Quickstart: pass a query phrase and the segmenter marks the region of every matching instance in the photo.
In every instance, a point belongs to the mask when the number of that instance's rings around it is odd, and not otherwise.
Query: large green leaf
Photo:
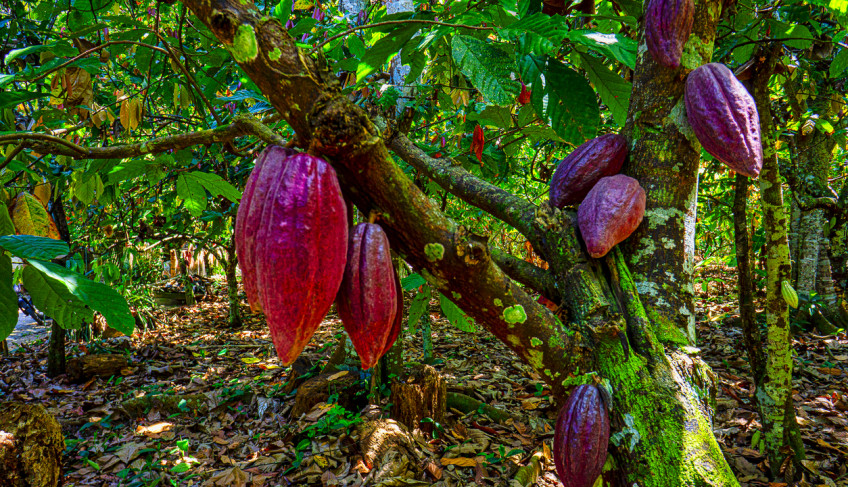
[[[236,204],[241,199],[241,193],[236,188],[216,174],[205,173],[201,172],[191,172],[184,175],[188,178],[194,178],[207,190],[214,196],[223,196]]]
[[[421,29],[419,24],[402,25],[402,26],[394,30],[384,37],[379,40],[366,52],[358,66],[356,74],[358,82],[378,69],[401,50],[406,43]]]
[[[48,93],[43,93],[19,91],[13,92],[0,92],[0,109],[12,107],[24,102],[48,96]]]
[[[598,59],[588,54],[578,53],[580,65],[585,71],[589,79],[603,102],[610,110],[615,121],[620,127],[624,127],[626,120],[632,88],[632,84],[610,70]]]
[[[586,79],[557,60],[549,58],[544,68],[544,74],[534,82],[531,98],[532,103],[537,114],[549,123],[555,132],[567,142],[577,146],[596,136],[600,120],[600,112],[595,93]],[[538,59],[528,63],[526,59],[535,56],[525,56],[526,65],[521,71],[531,72],[538,69]]]
[[[513,103],[520,91],[520,85],[510,77],[515,70],[515,66],[512,56],[502,49],[486,42],[472,37],[459,35],[452,38],[452,53],[454,60],[463,74],[467,76],[486,99],[497,105],[507,105]]]
[[[440,305],[442,310],[449,322],[461,331],[472,333],[477,331],[471,319],[455,304],[443,295],[440,293]]]
[[[621,34],[610,34],[587,30],[570,31],[567,36],[574,42],[582,44],[595,50],[609,58],[620,62],[632,69],[635,69],[635,64],[637,48],[637,42]]]
[[[429,285],[425,286],[423,291],[419,291],[413,298],[410,304],[407,316],[409,333],[415,333],[419,319],[427,310],[429,304],[431,292]]]
[[[525,17],[503,29],[499,29],[499,33],[505,37],[515,39],[523,35],[525,38],[524,42],[529,45],[529,51],[538,54],[547,54],[554,46],[559,44],[568,34],[567,26],[559,16],[550,16],[539,12],[535,14]]]
[[[207,206],[206,192],[202,184],[196,178],[188,176],[184,173],[179,176],[177,181],[176,190],[179,197],[183,199],[186,209],[194,216],[200,216]]]
[[[4,340],[14,331],[18,318],[18,312],[17,295],[12,286],[12,266],[10,257],[5,254],[0,254],[0,341]]]
[[[13,235],[17,232],[15,232],[14,224],[9,213],[7,205],[0,204],[0,235]]]
[[[23,283],[32,298],[34,306],[47,316],[55,320],[58,325],[65,329],[77,329],[82,323],[91,321],[93,317],[93,311],[71,293],[65,284],[48,277],[32,266],[28,265],[23,268],[21,278]]]
[[[6,235],[0,237],[0,247],[8,251],[17,257],[24,259],[49,260],[66,255],[70,252],[68,244],[66,242],[49,238],[30,235]]]
[[[135,322],[125,299],[116,291],[107,285],[90,280],[66,268],[53,263],[35,260],[30,260],[27,268],[32,268],[41,274],[44,280],[54,289],[62,288],[75,299],[78,303],[101,313],[111,328],[130,336],[133,332]],[[47,309],[39,308],[46,313]]]

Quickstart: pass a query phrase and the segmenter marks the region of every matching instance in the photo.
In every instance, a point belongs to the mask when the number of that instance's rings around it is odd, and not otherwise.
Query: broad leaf
[[[420,29],[420,25],[416,24],[410,24],[398,28],[379,40],[366,52],[357,68],[356,75],[357,83],[378,69],[390,59],[396,55],[402,48]]]
[[[510,78],[515,69],[513,58],[505,51],[495,46],[472,37],[459,35],[452,38],[452,53],[454,60],[463,74],[467,76],[486,99],[497,105],[508,105],[514,102],[520,91],[519,83]]]
[[[194,216],[200,216],[207,206],[206,192],[204,188],[196,178],[190,177],[183,173],[178,178],[176,186],[176,190],[179,197],[183,199],[186,209]]]
[[[531,100],[537,113],[548,122],[555,132],[567,142],[577,146],[596,136],[600,120],[600,112],[595,93],[585,78],[555,59],[549,59],[541,80],[544,84],[544,89],[534,85],[532,92]]]
[[[68,244],[61,240],[29,235],[8,235],[0,237],[0,247],[11,253],[17,257],[28,260],[34,259],[39,260],[51,260],[58,257],[66,255],[70,252]]]
[[[68,269],[53,263],[35,260],[30,260],[28,268],[31,267],[40,272],[46,281],[53,285],[64,286],[68,293],[81,303],[102,314],[109,326],[122,333],[130,336],[133,332],[135,322],[125,299],[116,291],[107,285],[90,280]]]
[[[408,329],[409,333],[415,333],[418,322],[423,314],[427,311],[430,299],[431,291],[429,285],[416,294],[410,303],[407,317],[408,321]]]
[[[620,127],[624,127],[627,116],[632,88],[632,84],[613,72],[597,59],[588,54],[578,53],[581,67],[585,70],[588,77],[601,99],[611,112],[615,121]]]
[[[64,283],[50,278],[31,265],[25,265],[21,277],[24,285],[32,298],[34,306],[48,317],[54,319],[58,325],[64,329],[75,329],[85,322],[90,322],[93,318],[93,311],[87,307],[69,291]]]
[[[635,70],[636,51],[638,46],[635,41],[623,35],[617,34],[609,34],[588,30],[570,31],[568,37],[574,42],[582,44],[595,50],[613,60],[616,60]]]
[[[14,235],[16,232],[10,215],[7,206],[3,204],[0,204],[0,235]]]
[[[0,254],[0,341],[4,340],[14,331],[18,318],[18,308],[17,295],[12,286],[12,265],[10,257],[4,254]]]
[[[440,305],[443,312],[452,325],[462,331],[472,333],[477,331],[471,320],[459,307],[443,295],[440,293]]]
[[[193,172],[185,175],[188,178],[194,178],[207,190],[214,196],[223,196],[236,204],[241,199],[241,193],[228,182],[224,180],[219,176],[214,174],[199,172]]]

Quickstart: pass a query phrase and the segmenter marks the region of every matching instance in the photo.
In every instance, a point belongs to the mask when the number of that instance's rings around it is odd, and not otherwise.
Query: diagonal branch
[[[501,269],[514,280],[539,292],[547,298],[555,303],[562,303],[562,296],[557,288],[555,280],[550,272],[518,258],[508,253],[493,248],[491,251],[492,258]]]
[[[425,174],[450,193],[512,226],[526,237],[534,234],[533,223],[536,206],[472,174],[449,158],[433,158],[428,155],[403,134],[397,134],[388,142],[391,149],[403,160]]]

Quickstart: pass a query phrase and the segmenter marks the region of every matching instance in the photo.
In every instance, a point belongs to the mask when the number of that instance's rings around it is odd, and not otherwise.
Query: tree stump
[[[64,446],[64,441],[59,424],[42,406],[16,403],[0,403],[0,484],[6,487],[53,487],[58,485],[61,478],[61,457]]]
[[[412,429],[419,428],[428,434],[433,432],[433,422],[421,422],[425,418],[430,418],[437,423],[443,423],[445,414],[447,393],[446,382],[433,367],[421,364],[406,368],[403,376],[394,380],[391,387],[392,417]]]
[[[307,413],[316,405],[329,399],[330,395],[338,394],[338,404],[350,411],[357,411],[364,407],[366,400],[365,389],[353,387],[357,381],[357,376],[346,371],[330,374],[322,374],[309,379],[299,386],[295,399],[295,403],[292,409],[292,418],[299,418],[302,414]]]
[[[116,375],[120,375],[122,369],[128,367],[128,362],[125,356],[117,354],[101,354],[97,355],[90,355],[74,358],[68,361],[67,368],[68,373],[71,379],[76,382],[82,382],[95,377],[110,377]]]

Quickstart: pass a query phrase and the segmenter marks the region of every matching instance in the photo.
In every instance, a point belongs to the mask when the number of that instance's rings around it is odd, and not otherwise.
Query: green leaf
[[[519,83],[511,79],[511,74],[516,70],[512,57],[504,50],[472,37],[459,35],[452,38],[452,53],[454,60],[459,67],[460,71],[467,76],[486,99],[497,105],[507,105],[512,104],[520,91]]]
[[[426,284],[426,280],[421,275],[417,273],[413,273],[406,277],[401,280],[401,285],[404,290],[409,291],[419,288],[422,285]]]
[[[429,286],[425,286],[424,290],[417,293],[410,303],[410,305],[407,317],[408,321],[408,329],[410,333],[415,333],[419,321],[422,315],[427,311],[430,299],[431,291]]]
[[[68,244],[61,240],[57,240],[44,237],[29,235],[6,235],[0,237],[0,247],[11,253],[17,257],[28,260],[34,259],[39,260],[49,260],[66,255],[70,252]]]
[[[768,20],[769,26],[771,30],[771,36],[776,39],[785,39],[784,44],[790,47],[801,49],[806,49],[812,46],[814,38],[806,26],[797,24],[791,24],[774,20]]]
[[[585,78],[555,59],[549,59],[544,72],[544,81],[545,85],[543,89],[534,85],[532,92],[531,99],[537,114],[548,122],[555,132],[567,142],[577,146],[596,136],[600,118],[600,112],[595,93]],[[543,81],[539,80],[536,85]]]
[[[506,129],[511,128],[513,125],[511,111],[508,107],[494,106],[487,106],[480,114],[472,112],[467,115],[467,120],[472,121],[477,121],[482,125],[488,125]]]
[[[531,52],[538,54],[547,54],[554,46],[559,44],[568,34],[567,25],[562,21],[561,17],[555,16],[551,16],[541,13],[538,13],[525,17],[503,29],[499,29],[499,33],[504,37],[508,38],[515,39],[523,35],[526,36],[525,42],[529,44]]]
[[[28,268],[36,269],[52,286],[61,286],[81,304],[101,313],[110,327],[128,336],[133,333],[135,322],[125,299],[116,291],[107,285],[90,280],[68,269],[53,263],[35,260],[29,260]],[[46,312],[44,308],[38,308]]]
[[[229,183],[216,174],[197,172],[187,173],[185,177],[190,177],[195,179],[207,190],[214,196],[222,196],[237,204],[241,197],[241,192]]]
[[[25,265],[21,276],[23,284],[29,292],[32,298],[34,306],[47,316],[54,319],[58,325],[64,329],[76,329],[84,322],[90,322],[93,318],[93,311],[85,306],[83,302],[73,296],[64,284],[46,276],[33,266]]]
[[[170,471],[173,473],[184,473],[190,470],[191,468],[190,464],[183,462],[172,467]]]
[[[304,18],[297,22],[288,32],[291,36],[295,38],[301,35],[310,31],[317,23],[317,19],[309,18]]]
[[[24,57],[30,54],[36,53],[49,50],[54,46],[50,45],[38,45],[36,46],[29,46],[24,48],[11,50],[5,57],[5,63],[7,64],[16,59],[20,57]]]
[[[347,45],[349,50],[352,55],[358,59],[361,59],[364,55],[366,51],[365,45],[361,39],[356,35],[352,35],[347,38]]]
[[[207,205],[206,193],[199,180],[193,177],[189,177],[184,173],[179,176],[176,186],[177,195],[182,199],[187,210],[194,216],[200,216]]]
[[[12,284],[12,265],[10,257],[5,254],[0,254],[0,341],[5,340],[14,330],[18,320],[18,308],[17,295],[14,290]]]
[[[366,52],[358,66],[356,71],[357,83],[378,69],[401,50],[406,43],[417,33],[420,28],[419,24],[403,25],[401,23],[401,27],[397,28],[384,37],[379,40]]]
[[[632,69],[635,69],[635,63],[637,48],[637,42],[625,36],[618,34],[610,34],[587,30],[570,31],[568,37],[573,41],[584,45],[591,48],[609,58],[620,62]]]
[[[450,322],[453,325],[461,331],[471,333],[476,332],[476,329],[472,322],[459,307],[443,295],[440,293],[439,297],[441,308],[445,316]]]
[[[16,231],[7,207],[6,205],[0,204],[0,236],[13,235],[17,232]]]
[[[829,72],[830,77],[835,78],[841,77],[845,76],[845,72],[848,67],[848,49],[842,48],[838,52],[834,57],[830,65]]]
[[[620,127],[624,127],[627,116],[632,88],[632,84],[613,72],[597,59],[590,55],[578,52],[581,67],[585,70],[588,77],[604,104],[609,108],[615,121]]]
[[[0,109],[13,107],[21,103],[36,99],[45,97],[49,95],[48,93],[35,93],[20,91],[15,92],[0,92]]]

